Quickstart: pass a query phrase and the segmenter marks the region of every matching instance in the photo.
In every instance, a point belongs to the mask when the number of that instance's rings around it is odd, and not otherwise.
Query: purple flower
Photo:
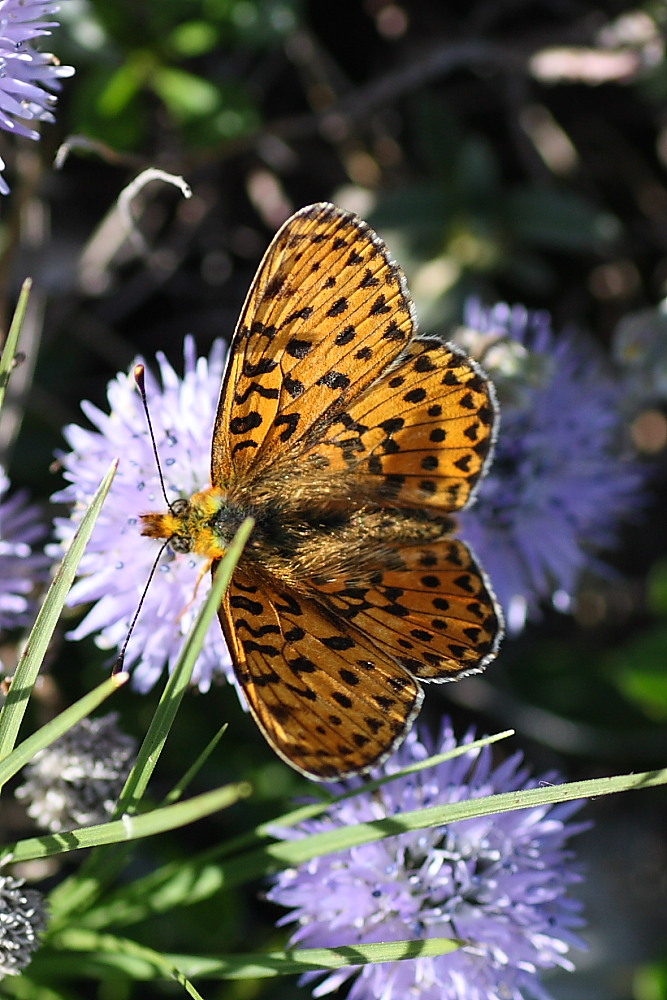
[[[475,505],[461,515],[462,532],[478,555],[504,608],[509,630],[519,630],[541,600],[550,599],[560,610],[568,610],[582,571],[596,564],[595,554],[614,545],[620,524],[640,508],[647,473],[627,451],[623,392],[591,343],[582,335],[553,336],[548,314],[500,304],[487,311],[474,302],[469,305],[461,340],[469,350],[486,345],[481,359],[496,384],[501,404],[500,430],[493,464],[479,488]]]
[[[52,92],[60,89],[60,80],[74,74],[74,67],[60,65],[54,55],[36,50],[31,46],[35,38],[51,35],[50,28],[58,26],[58,22],[45,19],[58,11],[60,6],[43,0],[0,0],[0,128],[36,140],[40,134],[17,119],[52,122],[56,98]],[[6,195],[9,191],[8,184],[0,174],[0,192]],[[5,164],[0,158],[0,172]]]
[[[37,507],[27,503],[27,493],[23,490],[9,497],[5,496],[9,487],[9,480],[0,468],[0,628],[10,628],[27,625],[34,609],[32,594],[38,584],[46,579],[49,560],[39,551],[34,551],[33,546],[45,538],[47,530]]]
[[[567,895],[569,887],[582,879],[566,846],[568,838],[589,826],[566,822],[581,802],[520,810],[402,834],[314,860],[279,874],[268,898],[292,911],[279,922],[297,924],[289,942],[292,947],[327,947],[437,937],[464,939],[462,949],[439,957],[340,969],[329,973],[308,973],[301,982],[325,975],[312,994],[321,997],[353,977],[348,1000],[462,1000],[521,1000],[526,996],[549,997],[539,980],[541,971],[555,967],[573,969],[567,955],[571,946],[584,947],[573,929],[582,925],[580,902]],[[519,752],[494,768],[489,747],[461,756],[333,805],[326,816],[280,832],[286,840],[388,817],[414,809],[538,786],[522,766]],[[452,750],[457,743],[447,720],[435,748],[413,729],[400,750],[372,776],[393,773],[436,752]],[[364,785],[360,779],[350,779],[338,792]],[[470,743],[475,736],[469,731],[462,743]],[[554,781],[553,773],[541,780]]]
[[[80,567],[81,577],[72,589],[69,603],[95,602],[84,620],[68,636],[75,639],[94,633],[99,647],[114,650],[122,643],[159,549],[154,540],[141,536],[140,513],[166,509],[143,410],[132,375],[121,374],[108,385],[109,416],[87,401],[81,407],[96,431],[70,424],[63,433],[72,451],[59,456],[69,485],[55,495],[54,500],[74,505],[70,516],[56,519],[55,528],[62,547],[67,546],[97,486],[114,458],[120,457],[119,469]],[[197,358],[193,339],[185,338],[185,374],[181,380],[161,353],[157,356],[162,385],[146,370],[146,389],[170,501],[188,496],[210,482],[210,444],[224,360],[223,343],[215,343],[208,358]],[[126,654],[125,667],[135,666],[134,681],[139,690],[149,690],[167,665],[172,668],[194,619],[210,586],[210,575],[204,571],[205,560],[192,554],[177,554],[167,547],[163,552]],[[206,691],[215,675],[232,677],[230,660],[218,622],[213,622],[194,670],[193,682]]]

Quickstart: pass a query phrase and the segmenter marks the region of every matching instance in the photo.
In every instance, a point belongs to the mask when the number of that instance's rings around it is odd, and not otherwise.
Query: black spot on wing
[[[254,449],[258,449],[258,442],[251,439],[247,439],[247,440],[239,442],[234,445],[232,449],[232,455],[236,455],[237,453],[249,448]]]
[[[279,392],[278,388],[267,387],[258,382],[254,381],[248,385],[243,393],[234,393],[234,400],[237,405],[244,404],[253,393],[264,398],[271,399],[275,399],[279,398]]]
[[[284,426],[284,430],[279,435],[280,440],[284,442],[288,441],[296,431],[300,420],[300,413],[291,413],[289,414],[281,414],[276,417],[274,423],[275,427]]]
[[[329,317],[335,317],[339,316],[346,311],[349,307],[348,299],[344,297],[339,297],[327,311],[326,315]]]
[[[287,344],[285,348],[285,353],[297,360],[303,360],[309,353],[314,346],[312,342],[296,338],[292,338]]]
[[[239,594],[232,594],[230,597],[230,604],[232,608],[239,610],[244,610],[255,616],[259,616],[263,613],[264,607],[262,603],[250,600],[249,598]]]
[[[305,390],[305,386],[300,380],[291,378],[289,375],[285,375],[283,381],[283,385],[287,393],[293,398],[298,398]]]
[[[425,389],[421,387],[417,387],[407,392],[403,398],[406,403],[413,405],[424,400],[426,398],[427,394]]]
[[[243,375],[248,378],[255,378],[261,375],[270,374],[276,369],[278,362],[271,358],[265,357],[260,359],[257,363],[252,363],[247,357],[244,361],[242,371]]]
[[[250,430],[258,428],[262,423],[262,416],[256,411],[252,411],[246,415],[234,417],[230,422],[229,427],[230,433],[236,435],[247,433]]]
[[[352,325],[348,325],[336,335],[334,342],[336,346],[345,346],[353,340],[357,334],[356,328]]]
[[[318,380],[317,384],[326,386],[331,389],[341,391],[349,388],[351,381],[349,377],[334,370],[330,370]]]
[[[370,308],[369,315],[374,316],[391,312],[391,307],[387,305],[386,297],[382,294],[379,294]]]
[[[314,312],[313,306],[305,306],[300,309],[296,310],[285,318],[281,324],[281,326],[287,326],[297,321],[305,320],[311,318]]]
[[[364,288],[376,287],[380,283],[378,278],[375,276],[371,270],[367,268],[364,273],[364,276],[359,284],[359,288]]]
[[[396,340],[403,340],[407,337],[405,331],[401,329],[397,322],[395,320],[391,320],[388,324],[383,333],[383,338],[391,341]]]

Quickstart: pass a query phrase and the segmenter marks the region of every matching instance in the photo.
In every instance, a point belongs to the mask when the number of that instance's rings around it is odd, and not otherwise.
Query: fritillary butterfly
[[[492,386],[477,364],[451,345],[432,337],[418,337],[414,308],[402,273],[375,232],[358,217],[324,202],[297,211],[274,237],[253,281],[232,341],[213,434],[211,486],[174,504],[168,512],[142,515],[144,535],[170,539],[174,551],[199,553],[216,566],[244,518],[251,514],[257,523],[218,613],[239,681],[258,726],[279,757],[314,780],[334,780],[367,770],[394,751],[406,735],[421,706],[423,682],[441,682],[479,671],[495,656],[502,630],[501,613],[486,578],[465,544],[454,537],[451,513],[467,505],[492,451],[496,407]]]

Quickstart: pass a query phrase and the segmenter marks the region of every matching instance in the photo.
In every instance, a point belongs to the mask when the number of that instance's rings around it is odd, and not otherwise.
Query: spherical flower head
[[[9,481],[0,467],[0,628],[7,629],[27,625],[34,610],[32,595],[38,584],[46,580],[49,562],[48,558],[33,546],[46,536],[47,530],[37,507],[27,503],[27,493],[23,490],[8,496]]]
[[[46,20],[59,10],[59,5],[43,0],[0,0],[0,128],[35,140],[39,138],[39,133],[16,119],[52,122],[56,99],[53,92],[60,89],[62,79],[75,73],[73,67],[60,65],[56,57],[33,48],[32,42],[38,37],[51,35],[50,28],[58,26],[58,21]],[[0,192],[7,195],[9,187],[0,175]],[[0,171],[5,165],[0,159]]]
[[[24,781],[15,791],[17,799],[27,802],[27,812],[41,827],[56,832],[105,822],[109,820],[129,772],[136,752],[136,741],[117,727],[117,713],[93,719],[84,719],[49,746],[37,752],[23,772]]]
[[[280,923],[296,923],[289,946],[330,948],[368,943],[446,937],[465,941],[461,949],[438,957],[346,968],[327,974],[312,993],[318,997],[334,991],[343,982],[354,977],[348,996],[349,1000],[519,1000],[525,997],[548,998],[539,978],[543,969],[573,967],[566,956],[571,946],[584,947],[573,929],[582,924],[580,903],[567,895],[569,887],[581,880],[565,843],[588,825],[566,822],[581,803],[569,803],[504,813],[403,834],[316,859],[278,875],[269,899],[292,910]],[[494,769],[489,747],[471,752],[333,805],[325,818],[309,820],[292,829],[279,831],[286,840],[394,816],[410,810],[537,786],[516,754]],[[373,777],[395,772],[428,756],[454,749],[457,740],[446,720],[436,746],[413,730],[401,748]],[[350,779],[339,792],[363,785],[361,779]],[[324,973],[308,973],[301,982],[310,982]],[[469,731],[462,743],[473,741]]]
[[[18,975],[30,963],[33,953],[40,945],[39,937],[45,930],[47,923],[46,903],[42,893],[36,890],[23,888],[26,880],[0,875],[0,980],[9,975]]]
[[[502,604],[510,631],[518,631],[543,600],[549,599],[561,611],[569,608],[583,569],[600,565],[595,554],[614,545],[620,524],[641,508],[647,472],[627,450],[626,412],[622,404],[623,390],[588,339],[580,334],[553,335],[549,315],[500,304],[487,311],[474,302],[468,304],[465,329],[460,340],[469,350],[483,346],[480,359],[495,382],[500,401],[500,426],[493,463],[479,488],[476,503],[460,517],[462,532],[479,557]]]
[[[116,649],[122,644],[159,550],[159,543],[141,535],[140,514],[166,509],[141,401],[132,374],[121,374],[108,385],[109,415],[86,401],[81,406],[95,431],[71,424],[63,433],[72,450],[59,456],[68,485],[53,500],[73,505],[70,516],[56,519],[55,530],[63,549],[68,545],[91,498],[114,458],[120,458],[118,471],[79,568],[81,576],[68,597],[71,605],[94,602],[85,619],[67,636],[75,640],[94,633],[99,648]],[[210,483],[210,444],[224,360],[223,343],[215,343],[208,358],[197,358],[193,338],[185,338],[185,373],[181,380],[161,352],[157,357],[161,383],[146,369],[146,388],[169,501],[187,497]],[[173,668],[187,634],[211,585],[202,557],[175,553],[167,546],[161,556],[125,656],[125,668],[133,668],[134,685],[141,690],[150,690],[165,668]],[[217,620],[211,626],[194,670],[193,683],[206,691],[215,675],[231,676],[231,661]]]

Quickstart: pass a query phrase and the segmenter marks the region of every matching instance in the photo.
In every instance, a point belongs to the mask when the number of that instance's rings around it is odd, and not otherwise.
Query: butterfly
[[[357,216],[324,202],[301,209],[284,223],[268,248],[250,288],[231,342],[213,434],[210,487],[173,503],[167,512],[142,514],[142,534],[168,540],[174,551],[199,553],[215,568],[245,517],[252,516],[256,524],[218,612],[238,680],[256,723],[278,756],[313,780],[333,780],[364,772],[390,755],[407,735],[423,701],[422,682],[443,682],[482,670],[497,652],[503,620],[489,582],[466,544],[455,536],[454,512],[469,504],[490,460],[498,417],[493,387],[479,366],[453,345],[418,334],[416,316],[403,273],[378,235]]]

